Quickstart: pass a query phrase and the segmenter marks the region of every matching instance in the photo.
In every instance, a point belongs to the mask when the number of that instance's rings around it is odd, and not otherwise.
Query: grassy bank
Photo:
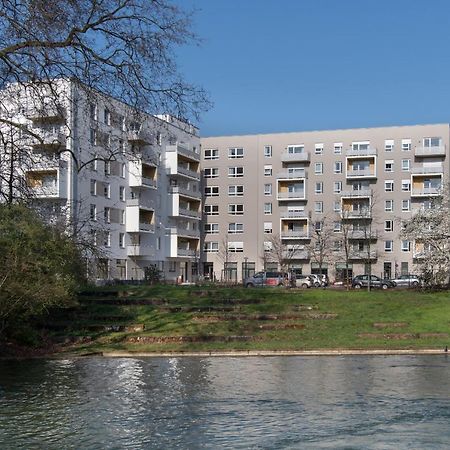
[[[185,351],[274,350],[354,349],[404,349],[443,348],[450,343],[450,302],[448,292],[429,293],[394,290],[373,292],[312,289],[308,290],[288,290],[281,288],[251,289],[183,286],[166,286],[148,287],[142,286],[101,289],[85,293],[79,297],[79,306],[52,316],[44,325],[51,339],[60,343],[60,349],[76,353],[111,351],[158,352]]]

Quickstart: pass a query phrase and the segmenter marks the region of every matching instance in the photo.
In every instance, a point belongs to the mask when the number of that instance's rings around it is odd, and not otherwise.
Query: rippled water
[[[134,359],[109,359],[97,358],[62,360],[0,361],[0,448],[93,449],[107,448],[158,449],[243,448],[266,449],[427,449],[450,448],[450,366],[448,357],[442,356],[285,357]]]

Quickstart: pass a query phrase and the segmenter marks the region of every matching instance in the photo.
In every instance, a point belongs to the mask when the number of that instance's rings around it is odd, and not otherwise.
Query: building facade
[[[419,209],[432,207],[433,199],[440,195],[449,175],[449,124],[428,125],[235,136],[202,138],[202,166],[204,199],[203,248],[203,272],[211,277],[239,280],[255,271],[280,269],[281,259],[274,256],[274,246],[281,248],[289,267],[303,273],[327,273],[331,280],[341,281],[348,266],[350,276],[368,272],[387,277],[414,272],[416,263],[421,262],[421,242],[410,242],[401,238],[402,223]]]
[[[2,102],[11,121],[20,124],[19,133],[4,144],[1,150],[0,169],[4,173],[15,164],[7,164],[16,155],[20,155],[20,163],[12,178],[17,178],[13,189],[26,188],[26,195],[47,220],[61,222],[91,249],[86,268],[91,278],[106,279],[142,279],[150,266],[155,265],[163,272],[166,279],[190,281],[196,277],[200,253],[200,232],[201,210],[199,135],[196,127],[169,116],[152,116],[141,112],[121,102],[69,81],[57,81],[51,87],[43,85],[30,91],[26,86],[11,86],[8,92],[3,92]],[[7,136],[18,129],[16,124],[11,132],[4,123],[1,135]],[[2,193],[9,188],[3,176]]]

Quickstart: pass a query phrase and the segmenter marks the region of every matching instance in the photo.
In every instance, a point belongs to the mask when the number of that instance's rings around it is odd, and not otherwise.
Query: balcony
[[[370,250],[370,252],[367,250],[350,250],[349,259],[352,260],[373,260],[378,258],[376,250]]]
[[[45,199],[66,198],[66,191],[65,172],[61,172],[58,168],[53,169],[43,170],[40,169],[27,171],[26,176],[26,180],[29,191],[31,195],[37,198]]]
[[[141,145],[148,145],[152,143],[153,138],[151,134],[148,130],[142,129],[138,130],[129,130],[127,133],[127,137],[128,141]]]
[[[440,165],[426,166],[414,167],[411,169],[411,173],[414,174],[442,174],[443,172],[443,168],[442,164],[438,164]]]
[[[57,150],[66,146],[66,141],[67,137],[63,132],[59,131],[48,131],[34,128],[32,131],[35,136],[31,135],[29,137],[31,145],[36,148],[41,148],[52,149]]]
[[[351,179],[362,178],[376,178],[375,168],[371,169],[355,169],[347,168],[346,175],[347,178],[353,178]]]
[[[309,152],[305,152],[295,153],[284,152],[281,156],[281,161],[285,163],[298,162],[310,162],[310,154]]]
[[[414,153],[416,157],[430,157],[437,156],[441,157],[446,155],[446,150],[445,146],[434,146],[432,147],[415,147],[415,153]]]
[[[362,240],[367,239],[374,240],[378,239],[378,232],[375,230],[351,230],[348,235],[348,239],[357,240]]]
[[[284,171],[277,174],[276,178],[281,180],[286,179],[286,180],[297,179],[303,179],[307,178],[307,171],[303,168],[297,168],[288,171]]]
[[[295,211],[283,210],[285,211],[280,211],[280,218],[283,219],[303,219],[308,218],[308,213],[305,211]]]
[[[372,189],[362,189],[358,190],[348,191],[343,191],[340,193],[340,197],[343,198],[354,198],[371,197],[372,193]]]
[[[179,208],[178,210],[178,214],[174,214],[177,216],[178,215],[182,217],[185,217],[195,219],[201,219],[201,212],[197,211],[199,210],[194,210],[182,208]]]
[[[378,149],[369,147],[370,148],[360,149],[348,149],[346,152],[346,156],[351,157],[359,157],[376,156],[377,154],[377,150]]]
[[[199,253],[196,250],[183,248],[177,248],[177,256],[180,257],[190,257],[190,258],[198,256]]]
[[[290,192],[278,192],[277,195],[277,200],[283,201],[290,200],[304,200],[306,199],[304,190],[300,191]]]
[[[197,191],[193,191],[192,189],[188,189],[187,187],[179,186],[172,186],[170,189],[170,194],[178,194],[187,197],[197,199],[201,199],[201,192]]]
[[[200,237],[200,231],[198,230],[190,229],[182,227],[178,227],[176,228],[170,228],[166,229],[166,234],[171,235],[175,235],[181,237],[187,237],[193,239],[199,239]]]
[[[305,249],[299,249],[297,250],[291,250],[283,251],[282,254],[283,258],[290,261],[297,260],[308,260],[310,257],[309,251]]]
[[[126,202],[126,206],[129,207],[138,207],[142,209],[153,210],[154,210],[155,206],[155,204],[154,200],[151,200],[143,198],[135,198],[131,199],[127,199]]]
[[[135,245],[128,245],[127,248],[127,255],[128,257],[149,256],[154,256],[155,253],[153,247],[137,244]]]
[[[359,210],[343,210],[341,213],[341,218],[344,219],[371,219],[371,213],[369,209],[363,209]]]
[[[421,197],[438,196],[442,194],[442,188],[440,187],[429,187],[427,188],[413,188],[411,191],[411,197]]]
[[[65,117],[65,109],[61,105],[51,104],[42,104],[28,107],[25,113],[25,115],[29,120],[34,121],[44,121],[51,122],[62,121]]]
[[[178,144],[166,147],[166,152],[176,152],[177,154],[182,156],[187,159],[195,162],[199,162],[200,160],[200,155],[198,152],[191,149],[186,145],[184,145],[180,143],[178,143]]]
[[[294,231],[296,230],[285,231],[281,231],[281,238],[284,239],[309,239],[309,234],[308,230],[303,229],[303,230]]]

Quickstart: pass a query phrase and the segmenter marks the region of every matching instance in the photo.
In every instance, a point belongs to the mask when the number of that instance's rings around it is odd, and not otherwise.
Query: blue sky
[[[184,7],[199,9],[194,17],[194,31],[204,40],[200,47],[183,47],[179,53],[180,68],[188,80],[201,85],[209,92],[215,106],[198,123],[202,136],[280,132],[446,122],[450,122],[450,0],[444,0],[222,0],[179,0]]]

